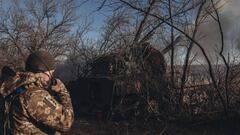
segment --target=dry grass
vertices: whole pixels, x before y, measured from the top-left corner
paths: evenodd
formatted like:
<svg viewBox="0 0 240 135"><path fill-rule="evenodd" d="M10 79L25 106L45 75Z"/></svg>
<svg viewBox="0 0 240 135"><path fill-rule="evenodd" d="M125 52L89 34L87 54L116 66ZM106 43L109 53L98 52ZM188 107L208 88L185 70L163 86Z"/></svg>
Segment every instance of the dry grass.
<svg viewBox="0 0 240 135"><path fill-rule="evenodd" d="M126 122L114 123L116 122L101 122L91 121L75 120L75 122L72 128L69 133L65 134L68 135L236 135L240 134L239 123L238 125L231 123L232 124L227 124L223 122L220 121L211 123L199 124L201 123L195 124L175 124L177 123L172 124L150 123L146 124L142 123L134 124L130 124Z"/></svg>

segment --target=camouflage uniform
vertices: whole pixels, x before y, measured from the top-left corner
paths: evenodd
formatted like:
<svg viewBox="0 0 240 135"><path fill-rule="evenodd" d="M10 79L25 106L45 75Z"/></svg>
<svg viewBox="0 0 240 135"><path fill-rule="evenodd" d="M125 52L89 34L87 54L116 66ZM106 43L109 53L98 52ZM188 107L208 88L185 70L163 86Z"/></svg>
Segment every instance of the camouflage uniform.
<svg viewBox="0 0 240 135"><path fill-rule="evenodd" d="M30 134L39 135L43 135L56 134L56 131L65 132L69 130L72 124L74 119L73 114L73 110L71 101L70 96L68 92L63 83L59 80L57 80L57 84L53 86L48 87L48 91L46 88L47 83L42 81L40 77L35 74L29 73L18 73L16 76L11 78L2 84L0 91L0 95L6 97L10 93L20 86L24 86L25 90L23 93L19 95L17 99L13 103L11 114L11 123L12 131L14 135L26 135ZM57 93L52 89L59 89Z"/></svg>

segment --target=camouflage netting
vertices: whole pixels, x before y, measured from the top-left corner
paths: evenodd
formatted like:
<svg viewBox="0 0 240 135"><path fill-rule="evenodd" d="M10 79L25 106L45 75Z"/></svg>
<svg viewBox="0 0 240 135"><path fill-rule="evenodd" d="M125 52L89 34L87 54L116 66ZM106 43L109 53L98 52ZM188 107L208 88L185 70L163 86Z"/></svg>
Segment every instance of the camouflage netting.
<svg viewBox="0 0 240 135"><path fill-rule="evenodd" d="M98 57L93 63L91 76L98 77L107 77L114 81L114 88L113 109L112 107L113 114L119 113L120 116L127 118L142 118L146 119L152 116L160 118L175 120L181 119L185 121L200 120L214 120L225 117L226 113L224 112L224 108L217 91L211 83L198 85L193 82L191 87L187 86L184 89L184 104L183 109L179 109L179 98L180 88L170 88L167 82L166 67L165 61L163 56L159 51L148 44L144 44L137 46L118 50L113 53ZM230 78L237 73L230 73L229 78L228 92L229 100L228 107L229 115L235 116L240 114L238 110L240 103L240 85L239 76L232 79ZM218 88L226 105L226 92L224 86L224 82L220 79Z"/></svg>
<svg viewBox="0 0 240 135"><path fill-rule="evenodd" d="M131 89L134 91L135 90L140 90L140 88L142 92L144 90L151 91L162 91L159 88L160 85L165 82L165 76L166 68L165 61L163 56L160 52L149 45L143 45L139 47L139 46L128 49L117 51L120 53L115 53L101 56L99 57L93 62L92 67L92 76L104 76L113 77L113 78L116 82L120 84L124 83L124 86L129 87L131 88L124 89L127 91ZM144 85L148 85L147 87Z"/></svg>
<svg viewBox="0 0 240 135"><path fill-rule="evenodd" d="M98 58L93 62L92 69L92 76L106 76L111 77L114 81L115 87L114 91L115 95L114 100L114 109L116 109L120 112L127 112L131 113L135 115L146 115L147 112L158 112L160 107L162 108L166 108L166 104L168 101L168 91L166 85L165 75L166 71L166 66L164 58L162 54L157 50L148 44L144 44L139 46L120 50L116 51L119 53L114 53L102 56Z"/></svg>
<svg viewBox="0 0 240 135"><path fill-rule="evenodd" d="M185 88L184 92L184 98L185 108L184 108L186 119L191 120L205 120L203 121L211 120L215 120L225 118L235 119L239 119L240 117L240 87L239 74L232 70L230 70L230 73L228 81L228 85L227 94L226 91L225 87L224 76L225 75L223 72L223 77L221 77L219 82L218 85L218 89L223 99L223 103L220 99L220 97L217 91L213 86L213 84L209 84L196 86L187 88ZM224 109L224 105L226 106ZM228 96L228 101L227 99Z"/></svg>

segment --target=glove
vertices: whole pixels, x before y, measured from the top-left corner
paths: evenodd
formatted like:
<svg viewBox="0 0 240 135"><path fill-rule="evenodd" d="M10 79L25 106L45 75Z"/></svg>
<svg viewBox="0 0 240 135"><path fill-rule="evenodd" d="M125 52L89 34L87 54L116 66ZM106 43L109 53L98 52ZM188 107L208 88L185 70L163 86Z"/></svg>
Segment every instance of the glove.
<svg viewBox="0 0 240 135"><path fill-rule="evenodd" d="M65 89L65 88L64 84L58 79L54 79L52 82L51 89L53 91L57 93L63 92L61 91Z"/></svg>

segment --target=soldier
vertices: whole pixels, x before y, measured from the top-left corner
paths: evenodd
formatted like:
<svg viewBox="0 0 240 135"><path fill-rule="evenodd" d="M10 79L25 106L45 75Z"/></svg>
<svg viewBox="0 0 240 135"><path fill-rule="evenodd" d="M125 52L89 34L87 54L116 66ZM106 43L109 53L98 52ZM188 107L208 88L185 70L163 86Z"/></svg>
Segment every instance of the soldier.
<svg viewBox="0 0 240 135"><path fill-rule="evenodd" d="M0 90L0 94L7 99L12 99L8 101L10 101L10 106L4 111L8 113L6 117L5 129L11 129L9 130L5 130L5 134L24 135L36 134L39 135L47 135L56 134L61 132L65 132L69 130L72 124L74 119L73 114L73 110L71 101L69 93L62 82L58 79L54 79L52 76L55 66L54 58L48 53L44 51L39 51L29 55L26 62L26 73L19 73L15 76L9 80L3 83Z"/></svg>

